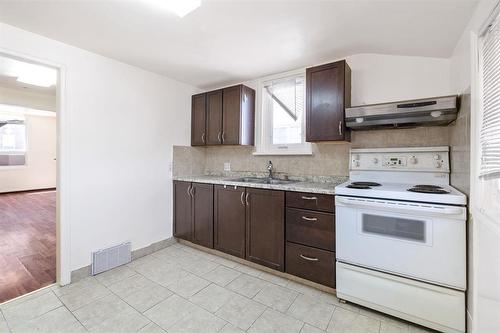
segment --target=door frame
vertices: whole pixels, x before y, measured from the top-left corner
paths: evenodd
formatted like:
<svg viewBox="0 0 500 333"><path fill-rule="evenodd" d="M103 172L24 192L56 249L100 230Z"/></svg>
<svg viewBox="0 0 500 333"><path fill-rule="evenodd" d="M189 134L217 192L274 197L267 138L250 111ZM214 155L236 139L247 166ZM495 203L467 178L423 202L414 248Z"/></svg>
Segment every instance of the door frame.
<svg viewBox="0 0 500 333"><path fill-rule="evenodd" d="M50 60L0 47L0 56L10 57L22 61L48 66L58 70L58 83L56 89L56 120L57 128L56 181L57 196L56 203L56 283L60 285L68 285L71 281L71 270L70 259L71 251L70 242L71 238L69 216L69 203L70 175L69 164L66 159L69 155L69 113L67 108L66 91L66 75L67 71L65 65Z"/></svg>

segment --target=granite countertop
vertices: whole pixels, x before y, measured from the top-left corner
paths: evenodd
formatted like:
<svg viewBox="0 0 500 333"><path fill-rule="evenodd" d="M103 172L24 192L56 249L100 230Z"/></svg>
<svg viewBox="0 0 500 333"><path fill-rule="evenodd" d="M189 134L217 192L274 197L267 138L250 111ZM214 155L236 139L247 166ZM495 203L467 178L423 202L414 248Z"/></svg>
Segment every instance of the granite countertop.
<svg viewBox="0 0 500 333"><path fill-rule="evenodd" d="M242 182L234 181L235 178L240 178L237 176L207 175L192 175L188 176L174 176L173 180L201 183L215 184L233 186L268 189L286 191L305 192L323 194L335 194L335 186L347 181L348 178L343 176L335 177L329 177L328 181L316 181L308 179L298 180L285 184L267 184L247 182Z"/></svg>

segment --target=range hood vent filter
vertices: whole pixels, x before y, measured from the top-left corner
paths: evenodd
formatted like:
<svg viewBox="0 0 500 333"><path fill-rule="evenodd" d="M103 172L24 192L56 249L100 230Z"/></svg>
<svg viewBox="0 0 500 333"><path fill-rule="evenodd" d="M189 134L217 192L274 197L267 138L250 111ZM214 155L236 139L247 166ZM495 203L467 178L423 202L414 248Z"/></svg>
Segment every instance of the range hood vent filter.
<svg viewBox="0 0 500 333"><path fill-rule="evenodd" d="M422 126L440 126L447 125L456 119L458 110L458 95L440 97L378 104L346 108L346 126L354 130L358 130L392 128L408 128Z"/></svg>

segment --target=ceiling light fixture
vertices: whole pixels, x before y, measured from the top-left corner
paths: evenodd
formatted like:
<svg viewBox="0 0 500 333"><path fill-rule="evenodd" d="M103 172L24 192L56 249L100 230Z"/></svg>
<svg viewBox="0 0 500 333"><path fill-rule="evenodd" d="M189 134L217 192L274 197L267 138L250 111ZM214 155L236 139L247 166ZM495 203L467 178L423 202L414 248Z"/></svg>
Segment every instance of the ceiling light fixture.
<svg viewBox="0 0 500 333"><path fill-rule="evenodd" d="M188 14L196 9L201 6L201 0L142 0L147 2L156 7L164 9L174 13L181 18Z"/></svg>

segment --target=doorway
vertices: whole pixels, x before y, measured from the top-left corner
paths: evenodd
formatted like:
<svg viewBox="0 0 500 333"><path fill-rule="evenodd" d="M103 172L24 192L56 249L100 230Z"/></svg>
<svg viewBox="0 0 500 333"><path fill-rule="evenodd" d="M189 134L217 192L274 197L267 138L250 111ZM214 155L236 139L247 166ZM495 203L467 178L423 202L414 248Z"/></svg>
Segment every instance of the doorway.
<svg viewBox="0 0 500 333"><path fill-rule="evenodd" d="M2 269L0 273L0 303L7 301L55 283L57 279L57 156L58 82L59 75L58 69L23 59L0 54L0 265Z"/></svg>

